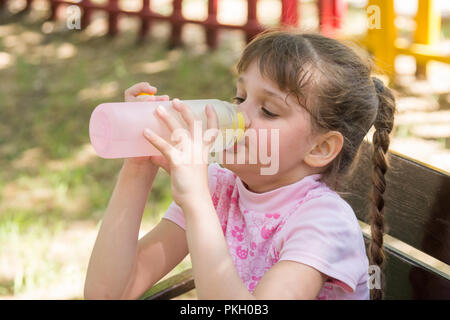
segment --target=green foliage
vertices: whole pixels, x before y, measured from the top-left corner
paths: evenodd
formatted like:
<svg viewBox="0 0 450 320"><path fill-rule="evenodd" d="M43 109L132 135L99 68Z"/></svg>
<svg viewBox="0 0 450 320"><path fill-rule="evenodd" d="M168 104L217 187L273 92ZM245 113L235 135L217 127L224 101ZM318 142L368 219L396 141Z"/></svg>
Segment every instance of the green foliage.
<svg viewBox="0 0 450 320"><path fill-rule="evenodd" d="M0 69L1 84L0 89L0 200L0 260L16 262L14 271L0 267L0 296L21 295L32 289L49 287L66 279L82 284L87 261L86 256L68 271L64 263L47 256L47 252L65 231L80 223L86 223L95 234L111 195L123 160L105 160L89 153L89 118L94 108L102 102L123 101L124 90L137 82L146 81L158 88L158 94L184 99L205 98L231 99L233 92L232 64L226 62L230 57L230 44L225 44L217 51L200 53L195 46L168 50L166 38L148 37L146 44L136 45L136 31L121 32L118 37L96 36L89 37L85 32L67 31L61 22L60 30L47 34L41 31L43 20L32 22L26 20L0 27L0 51L6 51L12 60L10 64ZM170 177L162 170L157 177L144 212L143 221L145 231L158 221L172 200L170 189ZM82 249L88 257L92 247ZM81 288L72 298L81 298Z"/></svg>

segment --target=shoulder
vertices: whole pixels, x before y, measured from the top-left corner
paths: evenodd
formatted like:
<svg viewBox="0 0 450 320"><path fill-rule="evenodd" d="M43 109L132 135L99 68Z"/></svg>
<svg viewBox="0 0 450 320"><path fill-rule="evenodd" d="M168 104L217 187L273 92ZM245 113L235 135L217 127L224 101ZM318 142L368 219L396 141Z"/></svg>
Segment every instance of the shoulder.
<svg viewBox="0 0 450 320"><path fill-rule="evenodd" d="M298 247L300 242L305 250L318 250L326 255L336 256L343 255L351 255L356 254L361 256L365 256L365 247L362 232L357 219L351 206L335 192L326 192L316 196L311 197L299 205L290 215L286 220L278 235L282 246L288 245L292 247Z"/></svg>
<svg viewBox="0 0 450 320"><path fill-rule="evenodd" d="M336 231L340 229L348 234L352 234L359 237L361 233L360 227L353 209L339 194L325 187L326 188L318 188L309 192L296 208L289 216L286 222L286 227L300 225L315 225L322 228L329 228L332 230Z"/></svg>
<svg viewBox="0 0 450 320"><path fill-rule="evenodd" d="M353 210L349 204L337 194L327 192L304 202L290 215L281 231L279 236L280 260L291 260L310 265L329 277L344 282L354 291L358 282L367 277L367 269L368 265L363 236Z"/></svg>

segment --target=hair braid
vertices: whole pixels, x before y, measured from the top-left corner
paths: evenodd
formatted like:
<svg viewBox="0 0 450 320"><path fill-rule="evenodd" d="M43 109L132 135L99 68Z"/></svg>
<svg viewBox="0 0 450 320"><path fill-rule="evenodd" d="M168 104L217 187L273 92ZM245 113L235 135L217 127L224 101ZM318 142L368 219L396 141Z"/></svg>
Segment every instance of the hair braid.
<svg viewBox="0 0 450 320"><path fill-rule="evenodd" d="M373 136L372 179L373 185L370 196L371 202L370 211L371 241L369 247L369 257L371 265L375 264L380 267L381 289L373 289L371 292L371 299L378 300L383 299L384 293L384 275L383 271L385 259L383 248L384 220L384 202L383 195L386 189L385 174L389 166L386 154L388 150L390 142L389 135L393 128L395 108L395 99L391 91L377 78L372 78L374 83L379 100L377 115L374 124L376 130Z"/></svg>

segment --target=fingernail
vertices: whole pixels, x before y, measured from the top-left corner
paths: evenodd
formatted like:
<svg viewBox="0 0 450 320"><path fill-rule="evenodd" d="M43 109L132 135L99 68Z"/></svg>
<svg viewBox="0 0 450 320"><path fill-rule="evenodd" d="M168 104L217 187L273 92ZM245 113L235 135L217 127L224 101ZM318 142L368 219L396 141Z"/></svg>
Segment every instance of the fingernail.
<svg viewBox="0 0 450 320"><path fill-rule="evenodd" d="M147 128L144 130L144 134L147 136L151 136L152 132L149 128Z"/></svg>
<svg viewBox="0 0 450 320"><path fill-rule="evenodd" d="M159 112L165 114L166 112L166 110L164 106L160 105L158 105L157 108Z"/></svg>

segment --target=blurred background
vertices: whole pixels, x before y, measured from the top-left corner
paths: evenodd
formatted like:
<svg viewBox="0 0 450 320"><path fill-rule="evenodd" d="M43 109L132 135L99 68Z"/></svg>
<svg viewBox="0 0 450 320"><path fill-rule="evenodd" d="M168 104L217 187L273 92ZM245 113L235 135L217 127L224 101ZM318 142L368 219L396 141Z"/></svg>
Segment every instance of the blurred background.
<svg viewBox="0 0 450 320"><path fill-rule="evenodd" d="M158 88L158 93L182 99L214 98L228 100L234 96L234 66L250 34L238 28L227 27L218 31L215 39L206 39L204 26L198 23L184 23L176 42L172 37L172 26L168 19L155 19L145 37L141 37L141 20L135 15L119 15L114 29L110 27L108 13L96 9L81 30L68 28L70 13L65 5L58 6L54 19L48 19L52 12L51 0L0 0L0 299L82 299L84 280L89 259L103 214L113 190L123 159L105 160L95 154L90 144L88 132L90 114L97 105L103 102L123 101L123 91L137 82L146 81ZM346 9L332 8L338 23L326 22L326 12L313 0L298 1L283 15L282 0L262 0L255 2L260 27L278 26L283 21L307 31L320 31L371 52L379 59L378 75L396 91L398 111L391 149L444 171L450 170L450 1L395 1L395 18L390 21L397 31L380 30L385 33L373 36L369 34L367 0L345 1ZM157 224L171 201L169 176L160 170L146 206L141 227L141 236ZM247 23L248 3L244 0L222 0L217 2L217 22L229 26L241 26ZM181 12L185 19L203 21L208 17L208 0L183 0ZM167 17L174 14L172 0L151 0L151 12ZM123 11L136 12L142 9L143 0L112 1ZM166 278L191 266L187 256ZM434 3L434 13L417 13L430 3ZM178 298L196 298L194 290ZM107 0L91 0L92 4L107 5ZM381 20L386 19L385 8L381 5ZM410 43L419 43L410 52ZM392 68L386 67L390 58L393 62Z"/></svg>

